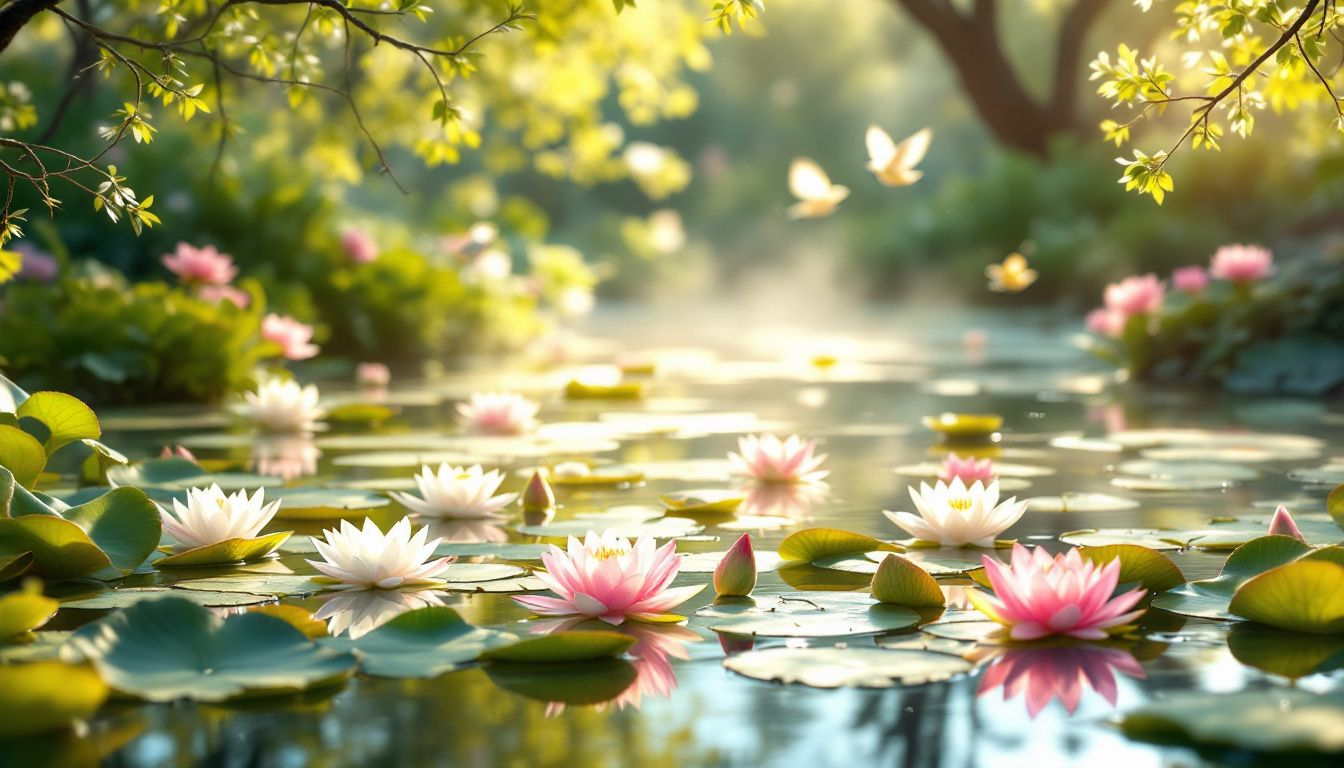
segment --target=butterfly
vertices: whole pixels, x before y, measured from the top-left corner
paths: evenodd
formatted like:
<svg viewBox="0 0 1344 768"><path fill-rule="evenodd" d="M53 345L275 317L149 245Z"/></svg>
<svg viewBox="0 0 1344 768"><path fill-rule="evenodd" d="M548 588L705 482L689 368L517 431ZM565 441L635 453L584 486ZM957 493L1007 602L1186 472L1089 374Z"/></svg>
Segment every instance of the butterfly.
<svg viewBox="0 0 1344 768"><path fill-rule="evenodd" d="M876 177L879 182L887 186L905 186L913 184L923 176L923 172L914 168L924 159L931 142L932 132L930 128L921 129L897 145L888 133L874 124L868 128L865 140L870 159L867 167Z"/></svg>
<svg viewBox="0 0 1344 768"><path fill-rule="evenodd" d="M1019 253L1014 252L1007 256L1001 264L991 264L986 267L985 273L989 281L989 290L997 292L1019 292L1024 290L1035 282L1038 276L1038 272L1030 268L1025 257Z"/></svg>
<svg viewBox="0 0 1344 768"><path fill-rule="evenodd" d="M805 158L797 158L792 163L789 170L789 186L791 193L800 200L788 209L788 217L792 219L824 217L832 213L838 204L848 196L850 191L846 186L833 184L826 173L812 160Z"/></svg>

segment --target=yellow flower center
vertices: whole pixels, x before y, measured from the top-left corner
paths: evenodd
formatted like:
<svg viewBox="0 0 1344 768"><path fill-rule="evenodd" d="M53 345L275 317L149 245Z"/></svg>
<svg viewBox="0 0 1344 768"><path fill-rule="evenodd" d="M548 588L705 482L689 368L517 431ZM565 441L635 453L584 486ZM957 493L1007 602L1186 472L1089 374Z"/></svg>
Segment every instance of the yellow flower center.
<svg viewBox="0 0 1344 768"><path fill-rule="evenodd" d="M601 546L590 553L590 557L600 561L622 556L628 554L628 549L619 547Z"/></svg>
<svg viewBox="0 0 1344 768"><path fill-rule="evenodd" d="M965 512L971 509L973 502L971 498L962 498L950 499L948 503L951 508L959 512Z"/></svg>

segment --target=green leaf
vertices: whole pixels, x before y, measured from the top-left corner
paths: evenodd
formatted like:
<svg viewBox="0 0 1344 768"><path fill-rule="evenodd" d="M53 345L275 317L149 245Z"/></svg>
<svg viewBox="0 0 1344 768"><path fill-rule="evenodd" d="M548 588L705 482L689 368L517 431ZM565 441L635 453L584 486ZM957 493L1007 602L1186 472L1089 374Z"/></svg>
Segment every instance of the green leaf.
<svg viewBox="0 0 1344 768"><path fill-rule="evenodd" d="M293 534L289 531L278 532L255 538L235 538L205 546L188 549L159 559L154 562L154 567L160 570L177 568L239 563L267 557L277 549Z"/></svg>
<svg viewBox="0 0 1344 768"><path fill-rule="evenodd" d="M536 663L586 661L620 656L639 640L634 636L610 631L572 630L551 633L543 636L526 638L512 644L485 651L479 656L483 660Z"/></svg>
<svg viewBox="0 0 1344 768"><path fill-rule="evenodd" d="M42 515L28 515L15 518L0 518L0 556L10 556L22 553L31 553L33 560L32 572L51 580L58 580L85 577L112 567L111 561L80 526L59 517Z"/></svg>
<svg viewBox="0 0 1344 768"><path fill-rule="evenodd" d="M0 698L0 739L55 731L69 727L77 721L91 717L102 705L108 694L107 687L95 672L87 667L73 666L54 661L38 661L33 663L0 665L0 690L5 692Z"/></svg>
<svg viewBox="0 0 1344 768"><path fill-rule="evenodd" d="M14 251L8 251L0 249L0 285L14 278L20 270L22 263L22 255Z"/></svg>
<svg viewBox="0 0 1344 768"><path fill-rule="evenodd" d="M513 642L517 638L509 633L476 627L466 623L455 610L442 606L430 606L406 612L357 639L332 639L321 641L329 647L354 652L363 671L372 676L400 678L433 678L471 663L485 650Z"/></svg>
<svg viewBox="0 0 1344 768"><path fill-rule="evenodd" d="M1344 483L1333 489L1327 497L1327 511L1333 520L1342 528L1344 528Z"/></svg>
<svg viewBox="0 0 1344 768"><path fill-rule="evenodd" d="M252 611L222 619L206 608L175 596L137 603L77 630L63 650L63 657L88 659L112 688L120 692L151 701L166 702L185 698L200 701L226 701L242 697L286 694L343 681L355 670L355 658L349 654L318 646L287 621Z"/></svg>
<svg viewBox="0 0 1344 768"><path fill-rule="evenodd" d="M860 534L831 528L812 528L795 532L783 540L779 546L780 557L785 561L812 562L822 558L838 555L882 551L899 552L904 551L903 547Z"/></svg>
<svg viewBox="0 0 1344 768"><path fill-rule="evenodd" d="M138 568L157 547L162 534L161 523L157 506L138 488L117 488L93 500L65 511L63 517L84 529L95 544L105 552L113 567L124 575Z"/></svg>
<svg viewBox="0 0 1344 768"><path fill-rule="evenodd" d="M1214 578L1187 583L1175 589L1155 596L1152 602L1153 607L1185 615L1224 620L1237 618L1228 609L1233 595L1241 585L1263 572L1292 561L1310 550L1307 545L1295 538L1284 536L1264 536L1246 543L1232 552L1219 575Z"/></svg>
<svg viewBox="0 0 1344 768"><path fill-rule="evenodd" d="M9 469L16 481L26 488L33 488L46 466L47 454L41 442L17 427L0 424L0 466Z"/></svg>
<svg viewBox="0 0 1344 768"><path fill-rule="evenodd" d="M883 603L918 609L943 609L946 604L944 594L935 579L919 566L896 554L888 554L879 565L872 582L872 596Z"/></svg>
<svg viewBox="0 0 1344 768"><path fill-rule="evenodd" d="M59 607L58 601L42 595L40 587L36 589L24 589L10 593L0 597L0 643L6 642L16 636L36 629L47 623L55 614Z"/></svg>
<svg viewBox="0 0 1344 768"><path fill-rule="evenodd" d="M592 705L611 700L631 687L638 677L636 668L626 660L612 658L583 662L547 663L532 663L494 662L486 666L486 674L499 688L536 700L574 705Z"/></svg>
<svg viewBox="0 0 1344 768"><path fill-rule="evenodd" d="M199 590L174 589L166 587L123 587L107 590L90 596L62 602L61 609L100 610L109 610L123 608L143 602L170 597L186 600L207 607L228 607L253 605L271 600L270 596L257 595L235 592L214 592Z"/></svg>
<svg viewBox="0 0 1344 768"><path fill-rule="evenodd" d="M30 569L34 561L34 555L30 552L24 552L10 556L0 556L0 582L5 582L23 575Z"/></svg>
<svg viewBox="0 0 1344 768"><path fill-rule="evenodd" d="M50 455L65 445L76 440L87 439L95 440L101 436L101 429L97 418L92 409L78 399L63 393L46 391L33 393L15 412L21 418L32 418L43 424L50 434L45 443L46 453Z"/></svg>
<svg viewBox="0 0 1344 768"><path fill-rule="evenodd" d="M1233 627L1227 638L1229 650L1238 661L1270 673L1295 679L1315 674L1329 672L1344 667L1344 635L1319 635L1298 633L1252 623L1242 623Z"/></svg>
<svg viewBox="0 0 1344 768"><path fill-rule="evenodd" d="M1174 562L1161 552L1134 544L1114 544L1106 546L1080 548L1079 553L1085 559L1102 567L1118 557L1121 562L1119 584L1141 584L1144 589L1153 592L1165 592L1186 583L1186 579Z"/></svg>
<svg viewBox="0 0 1344 768"><path fill-rule="evenodd" d="M387 496L372 491L342 488L307 487L278 488L267 493L267 499L282 501L276 515L276 519L331 519L349 516L356 512L363 516L367 511L387 507L392 503Z"/></svg>
<svg viewBox="0 0 1344 768"><path fill-rule="evenodd" d="M1264 572L1242 584L1231 599L1228 611L1243 618L1282 629L1315 634L1330 634L1344 632L1344 565L1329 560L1305 558Z"/></svg>
<svg viewBox="0 0 1344 768"><path fill-rule="evenodd" d="M778 647L735 654L724 659L723 666L737 674L760 680L784 683L795 683L818 688L856 687L871 688L885 688L898 685L909 686L942 681L970 671L973 665L958 656L919 650L892 650L877 648L848 648L830 647L796 648Z"/></svg>

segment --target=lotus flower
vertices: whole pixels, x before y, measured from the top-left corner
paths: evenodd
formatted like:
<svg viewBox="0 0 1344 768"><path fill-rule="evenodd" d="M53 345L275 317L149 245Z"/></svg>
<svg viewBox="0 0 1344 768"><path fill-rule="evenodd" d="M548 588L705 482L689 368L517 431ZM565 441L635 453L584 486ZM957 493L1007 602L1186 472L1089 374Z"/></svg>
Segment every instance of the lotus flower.
<svg viewBox="0 0 1344 768"><path fill-rule="evenodd" d="M231 256L221 253L213 246L198 248L181 241L173 254L166 254L161 258L162 263L184 283L199 285L224 285L230 283L238 275Z"/></svg>
<svg viewBox="0 0 1344 768"><path fill-rule="evenodd" d="M553 509L556 505L554 493L540 470L535 470L532 475L522 495L521 501L524 511L533 512L539 512Z"/></svg>
<svg viewBox="0 0 1344 768"><path fill-rule="evenodd" d="M748 596L754 588L757 580L757 567L749 534L744 533L725 554L714 571L713 582L716 593L721 596Z"/></svg>
<svg viewBox="0 0 1344 768"><path fill-rule="evenodd" d="M1279 505L1274 514L1268 529L1268 534L1288 536L1305 542L1305 538L1285 506Z"/></svg>
<svg viewBox="0 0 1344 768"><path fill-rule="evenodd" d="M435 578L456 558L450 557L433 558L433 553L441 539L427 541L428 527L422 528L412 536L410 518L402 518L384 535L371 520L365 518L362 530L343 519L339 529L324 530L325 540L311 539L323 561L307 560L309 564L325 575L347 587L394 589L399 587L436 584Z"/></svg>
<svg viewBox="0 0 1344 768"><path fill-rule="evenodd" d="M245 291L229 285L203 285L198 288L197 293L198 298L213 304L218 304L223 301L228 301L241 309L245 309L251 304L251 295Z"/></svg>
<svg viewBox="0 0 1344 768"><path fill-rule="evenodd" d="M227 496L216 483L208 488L192 488L187 492L187 504L173 498L173 513L159 509L163 528L178 543L177 550L182 551L215 544L232 539L249 539L257 537L274 516L280 504L279 499L264 504L264 489L258 489L250 498L243 490Z"/></svg>
<svg viewBox="0 0 1344 768"><path fill-rule="evenodd" d="M350 262L356 264L366 264L375 261L379 255L379 248L377 243L367 231L357 228L350 228L342 231L340 237L341 246Z"/></svg>
<svg viewBox="0 0 1344 768"><path fill-rule="evenodd" d="M772 434L742 436L739 440L739 453L729 453L728 458L736 473L749 476L762 482L794 483L819 481L830 473L817 470L827 455L814 455L816 444L814 440L804 440L795 434L782 441Z"/></svg>
<svg viewBox="0 0 1344 768"><path fill-rule="evenodd" d="M275 432L309 432L325 414L325 410L318 405L319 393L315 385L300 386L296 381L273 378L262 382L257 389L244 395L244 402L234 407L234 412L251 420L264 430Z"/></svg>
<svg viewBox="0 0 1344 768"><path fill-rule="evenodd" d="M1209 273L1202 267L1197 265L1193 265L1179 268L1173 271L1171 278L1172 285L1175 289L1187 294L1194 295L1202 293L1207 287L1210 281Z"/></svg>
<svg viewBox="0 0 1344 768"><path fill-rule="evenodd" d="M1211 259L1210 273L1213 277L1239 283L1248 283L1260 280L1268 276L1273 271L1273 255L1271 251L1262 247L1253 245L1233 244L1220 247Z"/></svg>
<svg viewBox="0 0 1344 768"><path fill-rule="evenodd" d="M1146 609L1132 610L1145 593L1143 589L1135 589L1113 597L1122 565L1118 556L1102 567L1081 557L1076 547L1052 558L1042 547L1031 551L1019 544L1014 544L1010 566L988 556L982 558L987 576L995 591L992 597L977 589L966 593L974 606L992 620L1010 628L1012 640L1029 641L1052 635L1064 635L1087 640L1101 640L1141 616Z"/></svg>
<svg viewBox="0 0 1344 768"><path fill-rule="evenodd" d="M538 403L513 392L473 393L468 403L458 404L457 409L461 421L470 429L478 433L511 435L524 434L535 428L537 422L535 417L541 407Z"/></svg>
<svg viewBox="0 0 1344 768"><path fill-rule="evenodd" d="M314 332L313 326L305 324L290 316L283 316L269 313L263 320L260 333L264 339L281 347L283 357L288 360L300 360L312 358L318 354L320 348L310 342Z"/></svg>
<svg viewBox="0 0 1344 768"><path fill-rule="evenodd" d="M1115 338L1122 337L1128 318L1122 313L1104 308L1099 308L1090 312L1086 318L1086 326L1089 331L1100 335Z"/></svg>
<svg viewBox="0 0 1344 768"><path fill-rule="evenodd" d="M974 456L963 458L954 453L949 453L945 458L938 479L945 483L951 483L958 478L967 486L977 482L987 485L995 481L995 474L992 460L987 458L978 461Z"/></svg>
<svg viewBox="0 0 1344 768"><path fill-rule="evenodd" d="M1128 317L1134 315L1155 312L1161 307L1165 297L1165 289L1162 282L1152 273L1146 275L1128 277L1118 283L1111 284L1106 287L1104 295L1104 305L1108 309Z"/></svg>
<svg viewBox="0 0 1344 768"><path fill-rule="evenodd" d="M336 594L323 603L314 616L316 620L328 621L327 630L331 636L348 635L350 639L357 639L406 612L420 608L446 605L448 596L445 592L433 590L398 591L371 589L367 590L352 590Z"/></svg>
<svg viewBox="0 0 1344 768"><path fill-rule="evenodd" d="M997 481L984 485L979 480L968 486L958 477L949 484L940 480L933 488L922 482L918 491L911 485L909 492L919 514L883 511L888 519L917 539L936 542L944 546L967 546L992 547L997 536L1018 521L1026 511L1026 503L1016 501L1015 496L999 504L999 487Z"/></svg>
<svg viewBox="0 0 1344 768"><path fill-rule="evenodd" d="M356 367L356 381L362 387L373 389L380 389L385 388L389 385L391 378L391 372L386 364L375 362L363 362Z"/></svg>
<svg viewBox="0 0 1344 768"><path fill-rule="evenodd" d="M1085 690L1093 689L1114 707L1117 703L1118 694L1116 672L1138 679L1146 678L1144 670L1132 654L1122 649L1095 645L1042 646L1003 650L985 670L977 694L984 695L997 688L1002 688L1005 700L1025 695L1029 716L1034 719L1052 699L1059 699L1070 715L1075 711Z"/></svg>
<svg viewBox="0 0 1344 768"><path fill-rule="evenodd" d="M585 616L599 619L611 625L620 625L628 618L636 620L653 620L703 590L703 585L669 588L681 564L674 539L657 549L653 538L641 537L632 546L628 539L589 531L584 541L570 536L567 551L553 545L541 557L546 572L535 573L559 598L526 595L513 597L517 602L543 616Z"/></svg>
<svg viewBox="0 0 1344 768"><path fill-rule="evenodd" d="M414 512L430 517L463 518L476 519L498 517L501 510L517 498L516 493L494 495L504 479L504 474L496 469L486 473L480 465L464 468L441 463L436 474L429 466L423 466L421 472L414 477L421 496L417 497L406 493L390 492L392 498Z"/></svg>

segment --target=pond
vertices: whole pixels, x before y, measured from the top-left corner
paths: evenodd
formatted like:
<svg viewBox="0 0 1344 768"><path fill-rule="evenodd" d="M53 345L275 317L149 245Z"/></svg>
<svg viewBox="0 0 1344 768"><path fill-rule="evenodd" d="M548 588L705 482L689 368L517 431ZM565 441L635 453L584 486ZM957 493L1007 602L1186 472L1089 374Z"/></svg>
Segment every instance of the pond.
<svg viewBox="0 0 1344 768"><path fill-rule="evenodd" d="M997 440L955 450L995 460L1005 495L1034 500L1009 535L1059 550L1059 535L1089 529L1160 529L1232 542L1254 537L1279 502L1288 504L1309 537L1337 529L1317 519L1344 468L1341 412L1319 402L1257 399L1122 386L1069 343L1077 328L1047 315L959 314L956 324L906 312L864 318L858 335L848 329L751 331L725 318L690 318L671 326L608 309L563 350L571 364L545 371L453 372L425 381L399 380L379 399L399 412L375 430L337 425L310 437L258 438L219 414L171 407L135 412L102 410L106 442L138 460L180 443L211 469L283 476L291 483L380 492L409 489L422 461L467 460L509 472L504 490L520 491L534 465L577 460L643 473L645 481L622 487L556 487L560 508L552 521L523 520L515 505L502 522L435 527L467 561L536 565L537 543L540 524L564 533L585 515L626 507L619 524L638 530L649 523L629 505L661 510L660 497L688 490L736 488L725 458L741 434L764 432L818 439L829 475L822 484L757 489L734 515L698 515L680 526L682 553L721 553L745 530L763 562L755 596L865 589L872 570L861 563L778 567L770 556L785 537L804 528L829 526L888 540L908 538L881 511L913 509L906 487L931 479L949 448L921 420L943 412L999 414L1004 422ZM995 656L980 643L986 626L957 596L966 577L948 577L950 609L920 631L817 638L718 636L696 611L714 601L709 588L678 609L690 623L632 627L645 651L635 663L542 674L473 666L426 680L358 676L333 690L229 705L115 703L105 706L82 737L44 741L41 764L292 766L387 765L769 765L891 764L915 766L1191 765L1203 759L1188 747L1132 741L1115 725L1117 714L1171 694L1226 693L1286 686L1273 659L1228 641L1231 624L1153 610L1133 643L1107 648L1047 648ZM831 689L759 680L724 669L725 655L753 650L836 646L979 654L980 665L925 684ZM461 439L452 406L476 390L514 389L543 402L539 439ZM132 575L121 588L239 577L262 593L275 575L311 575L306 533L318 535L332 521L276 519L269 529L297 531L275 562L234 568ZM325 593L281 600L326 615L331 633L358 634L421 601ZM575 401L560 394L569 378L603 374L585 365L657 361L643 399ZM504 593L448 591L433 597L475 625L528 633L529 614ZM1157 542L1191 580L1217 575L1229 547L1210 550ZM68 631L106 614L96 609L64 608L47 630ZM688 560L676 584L708 584L713 557ZM954 571L975 563L965 552L913 552ZM328 402L368 400L353 389L326 383L321 391ZM1304 690L1333 691L1340 678L1315 674L1297 683ZM404 513L396 505L370 513L384 527Z"/></svg>

